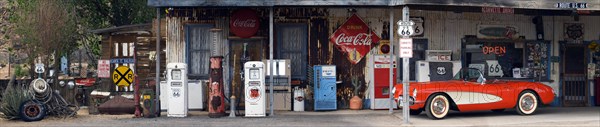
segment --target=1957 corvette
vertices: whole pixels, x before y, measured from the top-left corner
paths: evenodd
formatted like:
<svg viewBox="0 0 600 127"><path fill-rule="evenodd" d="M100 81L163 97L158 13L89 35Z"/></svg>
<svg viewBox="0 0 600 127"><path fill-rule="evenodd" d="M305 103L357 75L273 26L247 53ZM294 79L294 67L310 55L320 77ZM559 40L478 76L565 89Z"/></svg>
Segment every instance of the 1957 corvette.
<svg viewBox="0 0 600 127"><path fill-rule="evenodd" d="M509 108L513 108L521 115L529 115L535 112L539 105L544 104L548 104L553 101L556 94L552 88L546 85L536 82L519 81L487 80L478 69L470 68L464 68L456 74L452 80L446 81L418 82L410 82L409 92L410 114L417 115L424 111L426 112L427 116L433 119L442 119L447 115L449 110L454 110L462 112L471 111L490 110L494 112L501 112ZM402 102L403 84L397 84L393 89L395 100L398 102ZM400 109L403 103L397 103Z"/></svg>

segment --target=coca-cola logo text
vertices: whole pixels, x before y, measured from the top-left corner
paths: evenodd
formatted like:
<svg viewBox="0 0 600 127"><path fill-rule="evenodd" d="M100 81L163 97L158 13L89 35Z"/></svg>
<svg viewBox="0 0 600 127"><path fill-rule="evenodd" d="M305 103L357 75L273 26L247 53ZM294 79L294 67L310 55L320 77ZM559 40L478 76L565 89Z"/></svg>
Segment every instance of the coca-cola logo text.
<svg viewBox="0 0 600 127"><path fill-rule="evenodd" d="M244 27L251 28L256 27L257 21L258 20L250 19L243 20L237 19L235 19L233 23L233 26L236 27Z"/></svg>
<svg viewBox="0 0 600 127"><path fill-rule="evenodd" d="M346 33L341 33L338 37L337 35L336 42L335 40L336 45L368 45L370 46L372 42L371 35L372 34L363 33L359 33L359 34L355 36L351 36L344 34Z"/></svg>
<svg viewBox="0 0 600 127"><path fill-rule="evenodd" d="M348 59L352 64L356 64L371 50L371 46L379 42L380 38L376 35L374 31L370 30L367 24L355 14L354 14L331 35L329 39L332 44L336 45L340 52L345 53Z"/></svg>
<svg viewBox="0 0 600 127"><path fill-rule="evenodd" d="M232 15L230 19L230 32L231 32L235 35L241 38L249 38L253 36L257 33L260 26L260 21L256 11L252 9L241 9L236 11L232 14Z"/></svg>

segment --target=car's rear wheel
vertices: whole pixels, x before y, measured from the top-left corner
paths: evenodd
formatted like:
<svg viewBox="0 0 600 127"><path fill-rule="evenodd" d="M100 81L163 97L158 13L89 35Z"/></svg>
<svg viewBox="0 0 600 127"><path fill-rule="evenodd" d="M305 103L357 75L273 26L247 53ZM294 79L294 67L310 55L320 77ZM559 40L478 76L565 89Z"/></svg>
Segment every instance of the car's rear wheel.
<svg viewBox="0 0 600 127"><path fill-rule="evenodd" d="M425 109L427 116L433 119L441 119L445 117L448 113L450 104L447 97L442 94L436 94L432 96L427 100L427 101Z"/></svg>
<svg viewBox="0 0 600 127"><path fill-rule="evenodd" d="M524 91L522 92L521 92L518 99L517 104L515 108L520 115L528 115L533 114L536 110L538 106L538 99L536 95L531 91Z"/></svg>

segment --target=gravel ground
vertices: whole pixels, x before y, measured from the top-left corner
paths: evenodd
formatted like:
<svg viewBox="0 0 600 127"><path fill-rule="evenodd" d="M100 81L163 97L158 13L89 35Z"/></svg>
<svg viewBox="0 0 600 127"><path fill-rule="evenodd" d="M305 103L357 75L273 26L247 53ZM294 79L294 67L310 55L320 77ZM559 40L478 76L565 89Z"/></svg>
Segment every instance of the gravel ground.
<svg viewBox="0 0 600 127"><path fill-rule="evenodd" d="M344 126L344 127L351 126L416 126L508 126L512 127L517 126L591 126L596 127L600 126L600 107L564 108L540 108L535 115L523 116L517 115L512 109L501 113L492 113L491 111L471 112L464 113L456 112L451 112L447 118L440 120L431 120L423 113L410 118L411 124L403 124L402 115L401 111L395 110L393 115L389 115L387 110L344 110L320 112L300 112L278 111L274 117L256 118L247 118L239 116L234 118L225 117L219 118L209 118L206 111L191 111L189 117L183 118L174 118L164 117L166 115L163 111L163 117L158 118L131 118L134 116L129 114L123 115L88 115L85 109L81 110L77 117L64 119L50 117L38 122L25 122L14 120L10 120L0 119L0 126L229 126L250 126L254 127L267 126Z"/></svg>

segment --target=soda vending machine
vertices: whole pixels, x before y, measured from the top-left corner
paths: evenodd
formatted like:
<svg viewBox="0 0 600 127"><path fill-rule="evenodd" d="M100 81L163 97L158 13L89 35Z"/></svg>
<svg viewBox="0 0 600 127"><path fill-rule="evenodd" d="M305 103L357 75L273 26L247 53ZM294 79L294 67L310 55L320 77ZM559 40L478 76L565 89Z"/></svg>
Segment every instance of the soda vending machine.
<svg viewBox="0 0 600 127"><path fill-rule="evenodd" d="M336 66L332 65L316 65L313 67L314 71L314 97L314 109L315 111L324 110L335 110L337 109L336 88Z"/></svg>
<svg viewBox="0 0 600 127"><path fill-rule="evenodd" d="M395 85L397 81L396 76L396 59L390 59L390 55L374 55L372 60L373 64L373 69L372 74L373 72L373 85L369 85L370 95L374 99L370 99L371 103L371 109L388 109L390 105L389 93L390 77L390 61L393 61L392 80ZM397 108L394 100L393 102L394 108Z"/></svg>
<svg viewBox="0 0 600 127"><path fill-rule="evenodd" d="M245 98L245 117L262 117L266 116L266 101L267 96L265 93L265 83L264 79L265 75L264 67L264 63L260 61L249 61L244 64L244 70Z"/></svg>
<svg viewBox="0 0 600 127"><path fill-rule="evenodd" d="M167 80L167 89L169 98L168 100L167 117L187 117L188 106L187 85L187 65L184 63L168 63L167 66L167 72L166 76Z"/></svg>

